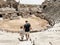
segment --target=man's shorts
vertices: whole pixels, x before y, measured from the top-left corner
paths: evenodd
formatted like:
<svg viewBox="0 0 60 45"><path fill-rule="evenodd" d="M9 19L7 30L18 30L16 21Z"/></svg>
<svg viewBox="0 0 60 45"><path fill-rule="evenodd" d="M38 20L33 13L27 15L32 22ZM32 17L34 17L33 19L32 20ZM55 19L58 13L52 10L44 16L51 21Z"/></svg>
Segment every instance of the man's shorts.
<svg viewBox="0 0 60 45"><path fill-rule="evenodd" d="M25 30L25 32L30 32L29 28L28 30Z"/></svg>
<svg viewBox="0 0 60 45"><path fill-rule="evenodd" d="M25 32L25 34L29 35L30 32Z"/></svg>

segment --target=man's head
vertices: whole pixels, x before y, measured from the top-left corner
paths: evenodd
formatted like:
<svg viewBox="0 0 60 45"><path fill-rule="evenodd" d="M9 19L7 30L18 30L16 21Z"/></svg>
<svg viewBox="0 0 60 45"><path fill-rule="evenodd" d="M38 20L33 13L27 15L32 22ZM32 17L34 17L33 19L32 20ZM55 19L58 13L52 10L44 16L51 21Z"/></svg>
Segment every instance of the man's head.
<svg viewBox="0 0 60 45"><path fill-rule="evenodd" d="M27 19L25 22L28 23Z"/></svg>

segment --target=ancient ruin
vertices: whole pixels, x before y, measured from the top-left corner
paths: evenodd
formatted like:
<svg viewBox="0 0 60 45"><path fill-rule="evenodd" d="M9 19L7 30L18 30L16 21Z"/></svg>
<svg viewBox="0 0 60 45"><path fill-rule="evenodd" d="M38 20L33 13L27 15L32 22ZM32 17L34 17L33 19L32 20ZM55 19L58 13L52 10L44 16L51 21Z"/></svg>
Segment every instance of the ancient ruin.
<svg viewBox="0 0 60 45"><path fill-rule="evenodd" d="M53 19L54 19L55 23L58 23L59 21L60 15L59 17L60 13L60 8L59 10L60 6L60 0L51 0L43 2L43 4L41 5L43 9L43 11L46 15L44 16L49 17Z"/></svg>
<svg viewBox="0 0 60 45"><path fill-rule="evenodd" d="M0 22L0 27L1 29L8 30L8 31L13 31L14 32L14 31L19 31L20 26L23 25L25 20L28 20L32 24L32 28L34 29L32 31L40 31L40 30L43 30L48 28L48 26L51 26L49 25L48 21L45 20L43 15L45 14L42 12L42 9L40 5L25 5L25 4L19 4L20 3L15 1L15 0L6 0L6 1L4 1L6 3L4 4L5 6L3 7L3 5L1 6L1 8L0 8L0 19L2 18L3 20L0 20L1 22ZM35 23L34 25L33 23ZM35 20L33 21L33 20ZM38 25L38 26L37 25ZM36 28L37 27L37 28ZM40 27L41 27L41 28Z"/></svg>
<svg viewBox="0 0 60 45"><path fill-rule="evenodd" d="M14 0L9 0L3 1L5 0L0 0L0 45L60 45L60 0L46 0L41 4L43 5L33 5L23 4L19 4L19 2L17 2ZM32 29L30 31L30 35L31 41L30 38L27 42L25 39L25 34L24 37L23 41L17 40L20 39L20 27L24 25L26 20L28 20L28 21L31 25Z"/></svg>
<svg viewBox="0 0 60 45"><path fill-rule="evenodd" d="M44 27L45 29L47 29L46 27L43 26L46 26L45 24L49 24L50 26L54 26L55 23L55 20L53 19L53 16L50 15L54 14L54 11L56 11L53 8L54 5L56 5L55 3L57 3L57 1L50 1L50 0L47 0L43 2L42 5L27 5L27 4L19 4L19 2L16 2L15 0L6 0L6 1L4 1L5 2L5 6L3 7L3 5L1 6L1 8L0 8L0 17L2 17L3 18L3 20L8 19L9 21L6 22L7 23L6 25L8 24L8 25L10 25L9 27L10 28L11 25L7 23L7 22L11 23L12 25L13 23L10 22L9 21L14 20L12 22L14 21L15 22L15 19L18 19L18 20L16 20L18 22L20 20L22 21L22 20L25 21L27 17L27 20L34 22L32 20L35 20L36 21L36 26L38 22L40 24L40 22L37 21L40 20L40 19L44 21L42 21L44 24L42 24L42 27ZM51 9L53 13L51 13ZM20 28L17 28L16 30ZM54 8L57 10L55 7ZM32 17L34 18L32 19ZM1 21L4 22L4 21ZM39 18L41 18L39 19ZM33 26L33 27L35 27ZM54 3L54 4L53 3ZM56 6L57 7L57 6ZM53 9L53 10L52 9ZM44 22L45 22L45 23ZM18 23L17 23L18 24ZM5 24L4 24L5 25ZM14 25L15 25L15 24ZM18 25L19 26L19 25ZM48 27L48 26L47 26Z"/></svg>
<svg viewBox="0 0 60 45"><path fill-rule="evenodd" d="M14 17L17 17L18 5L19 5L18 2L17 2L14 0L5 0L7 1L1 0L0 3L0 17L3 17L3 19L12 19L13 18L14 20ZM4 3L3 4L3 2L4 2Z"/></svg>

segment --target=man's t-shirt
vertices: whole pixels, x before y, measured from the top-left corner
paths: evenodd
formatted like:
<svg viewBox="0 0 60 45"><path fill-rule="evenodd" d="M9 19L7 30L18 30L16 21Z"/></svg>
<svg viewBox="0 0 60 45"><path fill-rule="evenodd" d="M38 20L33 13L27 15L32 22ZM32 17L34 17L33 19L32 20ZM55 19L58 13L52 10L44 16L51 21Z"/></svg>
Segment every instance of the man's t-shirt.
<svg viewBox="0 0 60 45"><path fill-rule="evenodd" d="M30 25L31 27L30 23L26 23L24 26L25 32L29 32L30 30Z"/></svg>

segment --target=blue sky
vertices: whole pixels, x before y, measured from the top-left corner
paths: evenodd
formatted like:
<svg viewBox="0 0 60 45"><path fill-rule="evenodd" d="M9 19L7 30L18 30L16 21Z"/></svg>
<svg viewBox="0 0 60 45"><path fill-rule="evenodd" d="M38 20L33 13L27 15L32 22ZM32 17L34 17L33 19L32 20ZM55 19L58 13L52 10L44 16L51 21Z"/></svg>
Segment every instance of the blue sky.
<svg viewBox="0 0 60 45"><path fill-rule="evenodd" d="M20 2L20 3L25 4L32 4L41 5L43 1L44 2L46 0L20 0ZM19 1L19 0L15 0L18 1Z"/></svg>

